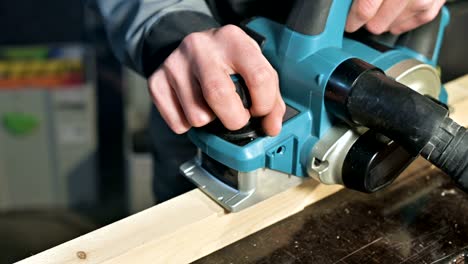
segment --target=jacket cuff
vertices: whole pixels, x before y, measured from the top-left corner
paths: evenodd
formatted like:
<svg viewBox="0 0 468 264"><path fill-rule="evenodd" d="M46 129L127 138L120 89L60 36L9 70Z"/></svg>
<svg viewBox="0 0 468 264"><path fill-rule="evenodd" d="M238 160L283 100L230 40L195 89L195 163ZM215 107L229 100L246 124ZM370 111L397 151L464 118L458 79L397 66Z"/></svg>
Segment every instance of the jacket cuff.
<svg viewBox="0 0 468 264"><path fill-rule="evenodd" d="M150 76L178 46L185 37L191 33L201 31L220 26L220 24L213 18L208 15L202 13L191 11L177 11L166 14L162 18L152 25L144 40L142 50L142 66L143 72L146 77Z"/></svg>

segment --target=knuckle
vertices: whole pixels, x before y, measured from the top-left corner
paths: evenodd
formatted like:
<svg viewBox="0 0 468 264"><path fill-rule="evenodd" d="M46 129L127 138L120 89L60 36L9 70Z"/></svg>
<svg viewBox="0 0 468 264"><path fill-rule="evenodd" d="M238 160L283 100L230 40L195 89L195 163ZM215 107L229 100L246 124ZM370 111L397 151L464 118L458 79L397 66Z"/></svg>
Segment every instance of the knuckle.
<svg viewBox="0 0 468 264"><path fill-rule="evenodd" d="M433 4L433 0L418 0L413 2L413 11L421 11L428 10Z"/></svg>
<svg viewBox="0 0 468 264"><path fill-rule="evenodd" d="M157 74L153 74L148 80L148 89L150 93L156 101L159 97L159 95L163 93L164 92L162 88L164 87L161 83L162 81Z"/></svg>
<svg viewBox="0 0 468 264"><path fill-rule="evenodd" d="M437 15L437 12L435 12L431 10L432 11L427 11L418 16L417 17L417 22L421 23L419 24L424 24L429 22L433 20Z"/></svg>
<svg viewBox="0 0 468 264"><path fill-rule="evenodd" d="M273 81L275 82L275 84L279 86L279 76L277 72L274 68L270 67L270 69Z"/></svg>
<svg viewBox="0 0 468 264"><path fill-rule="evenodd" d="M239 36L246 33L239 27L231 24L228 25L226 25L220 28L218 31L219 34L225 36Z"/></svg>
<svg viewBox="0 0 468 264"><path fill-rule="evenodd" d="M158 89L156 88L158 81L158 76L156 71L155 73L154 73L148 78L147 83L149 90L152 91L155 89Z"/></svg>
<svg viewBox="0 0 468 264"><path fill-rule="evenodd" d="M271 110L274 104L266 102L262 103L264 104L260 104L254 105L254 107L256 114L262 116L267 114L272 111Z"/></svg>
<svg viewBox="0 0 468 264"><path fill-rule="evenodd" d="M151 96L152 94L153 103L159 108L164 106L164 100L161 95L162 94L166 91L161 91L161 88L160 90L159 85L154 85L150 90Z"/></svg>
<svg viewBox="0 0 468 264"><path fill-rule="evenodd" d="M283 116L286 111L286 105L284 101L282 100L281 99L280 108L280 109L283 114Z"/></svg>
<svg viewBox="0 0 468 264"><path fill-rule="evenodd" d="M254 70L250 76L249 81L249 82L252 86L257 87L262 86L270 82L275 81L278 77L276 71L270 67L264 66L262 66L255 69Z"/></svg>
<svg viewBox="0 0 468 264"><path fill-rule="evenodd" d="M213 80L209 80L202 84L202 87L203 95L207 101L212 102L219 102L222 100L226 99L230 93L229 89L225 86L223 81L216 79L211 79Z"/></svg>
<svg viewBox="0 0 468 264"><path fill-rule="evenodd" d="M174 52L168 56L164 62L163 66L164 70L171 72L172 72L172 69L177 68L180 62L179 63L178 58L175 54L175 52Z"/></svg>
<svg viewBox="0 0 468 264"><path fill-rule="evenodd" d="M202 46L205 41L205 36L203 33L199 32L195 32L186 36L181 43L181 47L185 49L189 50Z"/></svg>
<svg viewBox="0 0 468 264"><path fill-rule="evenodd" d="M273 68L269 67L262 67L261 69L254 71L255 73L252 77L251 84L254 89L258 87L262 87L261 91L265 93L257 95L260 96L261 100L257 100L253 106L255 113L259 115L265 115L272 111L277 101L277 96L274 85L278 85L278 74Z"/></svg>
<svg viewBox="0 0 468 264"><path fill-rule="evenodd" d="M355 14L358 19L362 21L367 21L371 19L376 8L376 1L372 0L363 0L357 2L356 10Z"/></svg>

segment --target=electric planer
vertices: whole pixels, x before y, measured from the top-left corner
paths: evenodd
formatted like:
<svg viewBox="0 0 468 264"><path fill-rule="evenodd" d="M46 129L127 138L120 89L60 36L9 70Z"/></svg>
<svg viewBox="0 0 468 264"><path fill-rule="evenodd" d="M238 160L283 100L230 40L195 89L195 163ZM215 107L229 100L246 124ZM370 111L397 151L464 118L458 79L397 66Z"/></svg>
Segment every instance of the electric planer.
<svg viewBox="0 0 468 264"><path fill-rule="evenodd" d="M308 177L312 177L325 184L340 184L355 190L368 193L377 191L388 185L419 155L427 159L451 176L459 187L468 191L468 137L465 129L451 120L446 106L447 94L441 82L436 66L444 30L450 18L447 9L443 8L437 18L430 23L400 36L385 35L375 36L363 31L351 34L344 34L346 19L352 0L297 0L286 23L281 24L262 17L256 17L244 23L243 28L261 47L263 53L279 74L280 89L287 106L281 133L274 137L265 136L257 119L251 119L247 126L237 131L227 131L218 120L202 128L194 128L189 131L189 137L198 148L198 155L180 167L182 174L193 182L204 192L230 212L239 211L287 189L298 185ZM232 75L232 79L246 109L250 106L249 96L241 76Z"/></svg>

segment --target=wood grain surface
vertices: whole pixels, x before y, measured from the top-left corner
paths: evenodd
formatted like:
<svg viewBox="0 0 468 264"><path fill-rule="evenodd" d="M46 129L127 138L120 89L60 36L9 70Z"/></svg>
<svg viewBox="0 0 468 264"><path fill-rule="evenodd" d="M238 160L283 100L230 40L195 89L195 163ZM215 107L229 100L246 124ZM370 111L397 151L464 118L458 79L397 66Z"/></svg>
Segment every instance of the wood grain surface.
<svg viewBox="0 0 468 264"><path fill-rule="evenodd" d="M333 194L340 190L341 186L327 186L310 179L301 185L286 191L243 211L236 213L227 213L199 190L192 191L85 235L28 258L19 263L167 263L186 263L196 260L300 211L305 207ZM468 76L466 76L446 84L450 99L449 103L453 110L453 119L462 124L468 125Z"/></svg>

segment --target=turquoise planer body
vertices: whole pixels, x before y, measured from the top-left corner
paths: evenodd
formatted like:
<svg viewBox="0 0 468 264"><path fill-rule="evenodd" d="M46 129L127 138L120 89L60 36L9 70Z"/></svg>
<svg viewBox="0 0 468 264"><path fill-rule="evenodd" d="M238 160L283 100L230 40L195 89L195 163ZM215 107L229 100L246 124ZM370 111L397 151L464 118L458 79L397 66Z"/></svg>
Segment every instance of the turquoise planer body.
<svg viewBox="0 0 468 264"><path fill-rule="evenodd" d="M262 17L256 17L246 22L243 27L261 46L262 52L278 73L281 93L288 108L280 134L274 137L255 136L239 145L205 128L194 128L189 131L189 137L200 151L197 157L181 166L181 172L205 192L229 211L237 211L250 206L286 189L301 183L305 177L313 177L325 184L339 184L365 192L373 192L389 184L415 157L415 153L407 152L392 140L362 125L350 124L335 111L333 103L327 103L327 86L343 63L366 63L384 72L386 76L442 103L447 102L447 93L441 84L437 68L437 61L445 27L449 21L448 9L443 8L437 18L430 23L400 36L385 35L375 36L363 31L352 34L345 34L346 19L352 0L331 0L309 1L297 1L285 25ZM334 80L334 84L343 85L338 81Z"/></svg>

